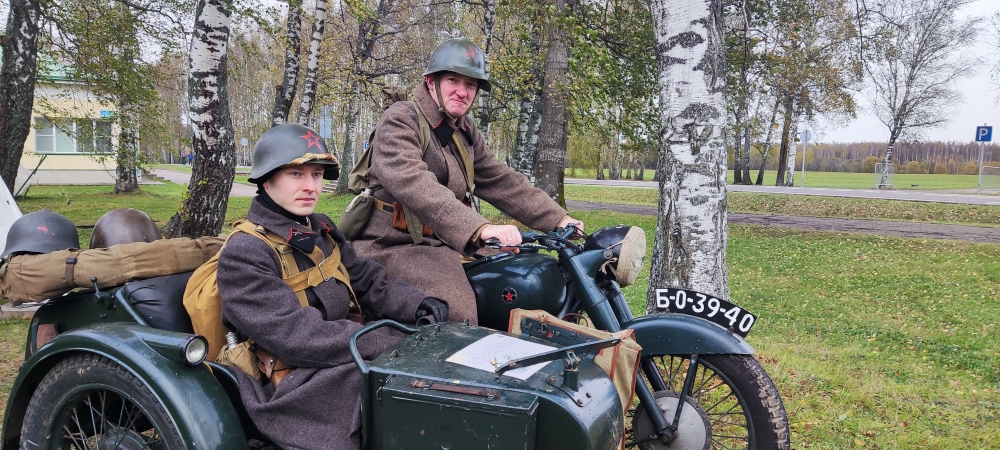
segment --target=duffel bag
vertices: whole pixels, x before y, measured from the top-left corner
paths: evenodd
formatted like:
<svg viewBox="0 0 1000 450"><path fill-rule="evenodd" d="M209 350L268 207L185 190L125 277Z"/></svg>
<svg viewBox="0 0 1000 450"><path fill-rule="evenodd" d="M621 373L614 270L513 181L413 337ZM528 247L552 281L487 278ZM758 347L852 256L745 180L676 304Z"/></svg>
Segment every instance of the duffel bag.
<svg viewBox="0 0 1000 450"><path fill-rule="evenodd" d="M13 256L0 273L0 297L8 298L14 306L27 302L40 301L61 295L77 287L93 288L92 278L96 278L99 288L105 288L121 285L131 281L179 273L194 270L220 251L225 237L202 237L197 239L185 238L162 239L151 242L142 242L114 245L110 247L84 250L63 250L45 254L29 254Z"/></svg>

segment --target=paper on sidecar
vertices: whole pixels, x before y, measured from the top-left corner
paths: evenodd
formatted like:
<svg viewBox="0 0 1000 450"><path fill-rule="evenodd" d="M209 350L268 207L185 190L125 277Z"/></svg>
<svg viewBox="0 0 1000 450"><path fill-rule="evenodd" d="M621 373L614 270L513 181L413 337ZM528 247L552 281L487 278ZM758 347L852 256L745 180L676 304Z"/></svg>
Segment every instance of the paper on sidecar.
<svg viewBox="0 0 1000 450"><path fill-rule="evenodd" d="M545 352L553 350L554 347L544 345L524 340L501 333L494 333L482 338L460 350L446 359L446 361L489 372L495 372L496 368L514 359L532 356ZM549 362L543 362L534 365L510 370L504 373L505 376L510 376L524 381L544 367Z"/></svg>

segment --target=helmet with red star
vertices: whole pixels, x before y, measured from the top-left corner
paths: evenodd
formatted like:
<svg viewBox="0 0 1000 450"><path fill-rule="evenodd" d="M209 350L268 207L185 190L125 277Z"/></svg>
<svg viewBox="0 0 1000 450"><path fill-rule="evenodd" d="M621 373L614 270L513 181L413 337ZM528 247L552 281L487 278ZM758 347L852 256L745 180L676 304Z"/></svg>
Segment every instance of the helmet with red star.
<svg viewBox="0 0 1000 450"><path fill-rule="evenodd" d="M468 39L464 38L453 38L445 41L438 45L432 54L427 67L423 74L425 76L441 72L453 72L479 80L479 88L486 91L490 91L491 87L486 70L486 63L485 56L480 47Z"/></svg>
<svg viewBox="0 0 1000 450"><path fill-rule="evenodd" d="M254 146L253 161L249 181L258 184L262 183L277 171L283 168L308 163L315 163L327 165L324 178L330 180L338 178L339 163L336 157L328 152L325 141L315 130L299 124L291 123L286 123L273 127L261 135Z"/></svg>
<svg viewBox="0 0 1000 450"><path fill-rule="evenodd" d="M43 209L25 215L17 219L9 229L2 256L22 254L45 254L60 250L81 248L79 238L75 224L65 216L47 209Z"/></svg>

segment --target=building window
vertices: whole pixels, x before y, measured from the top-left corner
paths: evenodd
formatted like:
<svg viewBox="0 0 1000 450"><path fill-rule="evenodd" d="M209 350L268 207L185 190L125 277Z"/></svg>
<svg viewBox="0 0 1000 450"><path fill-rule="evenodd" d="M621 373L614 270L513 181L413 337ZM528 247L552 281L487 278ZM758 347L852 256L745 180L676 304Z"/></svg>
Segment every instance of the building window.
<svg viewBox="0 0 1000 450"><path fill-rule="evenodd" d="M50 120L45 118L36 117L36 152L41 153L107 153L112 151L111 141L112 137L112 123L106 120L84 119L66 119L62 118Z"/></svg>

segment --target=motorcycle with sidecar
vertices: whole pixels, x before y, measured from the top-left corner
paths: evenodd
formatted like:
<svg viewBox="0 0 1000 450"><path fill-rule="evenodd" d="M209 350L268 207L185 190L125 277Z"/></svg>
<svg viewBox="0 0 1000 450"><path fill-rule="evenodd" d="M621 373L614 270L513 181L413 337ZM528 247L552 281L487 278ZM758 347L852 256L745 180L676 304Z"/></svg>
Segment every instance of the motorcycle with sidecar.
<svg viewBox="0 0 1000 450"><path fill-rule="evenodd" d="M477 299L481 327L456 323L434 324L415 329L387 321L370 323L352 337L352 353L362 376L362 449L484 448L618 449L624 437L626 447L646 449L790 448L788 421L779 393L743 338L757 317L725 300L681 288L656 291L658 314L633 318L619 287L625 264L641 267L641 251L621 252L623 241L646 244L640 228L610 227L589 235L582 246L572 241L573 228L547 233L525 232L518 253L502 252L465 265ZM270 443L251 422L241 403L234 368L206 360L207 342L193 332L181 299L189 273L138 281L103 291L97 288L48 300L33 316L25 345L25 359L8 398L0 443L5 448L268 448ZM496 368L488 371L449 362L470 345L504 334L513 309L544 310L557 317L586 317L596 328L612 332L630 328L642 350L633 404L623 406L609 377L589 357L614 340L582 341L572 332L560 333L547 324L523 322L518 340L547 347L533 355L491 362ZM353 344L359 336L386 325L411 335L373 361L362 361ZM509 369L535 367L535 372L522 377L510 376Z"/></svg>

